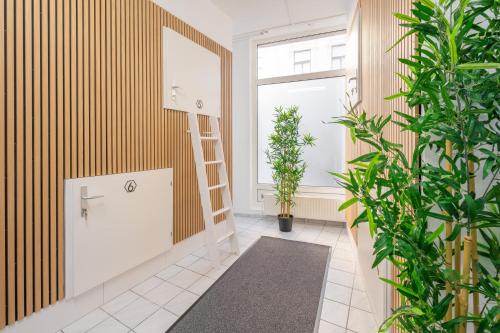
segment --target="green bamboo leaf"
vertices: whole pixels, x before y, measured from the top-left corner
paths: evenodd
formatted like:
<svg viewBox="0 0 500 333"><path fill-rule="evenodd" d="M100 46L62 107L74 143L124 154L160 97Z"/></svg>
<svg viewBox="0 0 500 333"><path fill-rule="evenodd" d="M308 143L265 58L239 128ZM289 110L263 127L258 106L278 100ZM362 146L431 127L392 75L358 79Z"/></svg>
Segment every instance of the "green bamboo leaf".
<svg viewBox="0 0 500 333"><path fill-rule="evenodd" d="M417 30L413 29L412 29L407 32L392 45L391 46L386 52L388 52L392 50L404 40L410 36L417 32Z"/></svg>
<svg viewBox="0 0 500 333"><path fill-rule="evenodd" d="M412 297L418 298L418 294L415 293L415 292L408 288L396 282L389 279L380 277L379 279L388 284L394 287L399 290L404 292L409 295L414 296Z"/></svg>
<svg viewBox="0 0 500 333"><path fill-rule="evenodd" d="M426 237L426 242L429 244L433 242L440 234L442 234L445 225L443 224L441 224L436 230Z"/></svg>
<svg viewBox="0 0 500 333"><path fill-rule="evenodd" d="M386 97L384 99L389 101L392 100L405 96L407 96L407 92L399 92L401 93L397 93L393 95Z"/></svg>
<svg viewBox="0 0 500 333"><path fill-rule="evenodd" d="M458 61L458 54L456 45L455 36L449 31L447 31L448 43L449 44L450 60L452 64L452 65L456 65Z"/></svg>
<svg viewBox="0 0 500 333"><path fill-rule="evenodd" d="M411 23L416 24L420 23L420 20L418 19L405 14L399 13L394 13L393 15L397 18L403 21Z"/></svg>
<svg viewBox="0 0 500 333"><path fill-rule="evenodd" d="M352 205L358 202L358 199L356 197L352 197L354 198L349 199L339 206L338 210L339 212L344 210L351 206Z"/></svg>

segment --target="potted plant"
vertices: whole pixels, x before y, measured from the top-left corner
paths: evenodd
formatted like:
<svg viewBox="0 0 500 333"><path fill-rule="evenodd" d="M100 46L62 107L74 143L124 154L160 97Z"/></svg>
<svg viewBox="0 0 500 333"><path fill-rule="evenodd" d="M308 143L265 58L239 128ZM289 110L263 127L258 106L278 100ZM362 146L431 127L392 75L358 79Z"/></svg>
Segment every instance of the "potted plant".
<svg viewBox="0 0 500 333"><path fill-rule="evenodd" d="M291 207L294 206L294 198L306 168L306 164L302 159L304 147L314 145L315 138L308 134L300 135L299 128L301 118L296 105L285 109L281 106L275 108L274 132L269 137L269 146L266 152L268 163L271 167L273 172L272 175L274 183L276 202L280 204L280 213L278 216L280 231L289 232L292 230L293 217L291 214Z"/></svg>

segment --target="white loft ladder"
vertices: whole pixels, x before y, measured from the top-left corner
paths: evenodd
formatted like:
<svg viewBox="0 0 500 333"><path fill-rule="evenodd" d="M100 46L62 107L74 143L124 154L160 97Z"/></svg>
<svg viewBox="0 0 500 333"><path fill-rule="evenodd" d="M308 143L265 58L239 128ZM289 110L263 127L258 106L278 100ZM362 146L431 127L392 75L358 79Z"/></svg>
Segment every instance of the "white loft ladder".
<svg viewBox="0 0 500 333"><path fill-rule="evenodd" d="M220 263L220 257L217 245L227 239L230 239L231 252L239 255L239 247L236 232L231 198L229 190L229 185L220 132L218 118L214 116L209 116L210 126L211 130L208 136L200 136L197 113L189 112L188 115L189 125L198 181L199 189L203 211L204 222L206 235L206 242L208 253L213 263L214 267L219 267ZM203 150L202 141L210 141L214 142L215 156L215 161L205 161ZM217 165L219 184L209 187L206 169L207 165ZM210 192L221 188L223 207L216 211L212 211L212 206ZM226 232L220 237L217 237L215 230L214 218L221 214L225 215Z"/></svg>

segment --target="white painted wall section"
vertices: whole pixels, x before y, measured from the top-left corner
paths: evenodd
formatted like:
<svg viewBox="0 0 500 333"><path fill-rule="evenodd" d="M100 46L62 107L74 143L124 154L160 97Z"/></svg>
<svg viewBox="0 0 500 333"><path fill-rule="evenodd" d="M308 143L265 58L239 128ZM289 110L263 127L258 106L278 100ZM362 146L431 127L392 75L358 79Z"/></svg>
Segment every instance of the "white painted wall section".
<svg viewBox="0 0 500 333"><path fill-rule="evenodd" d="M172 14L195 28L199 31L211 38L229 50L232 50L232 36L233 34L232 19L217 7L209 0L154 0L154 2Z"/></svg>

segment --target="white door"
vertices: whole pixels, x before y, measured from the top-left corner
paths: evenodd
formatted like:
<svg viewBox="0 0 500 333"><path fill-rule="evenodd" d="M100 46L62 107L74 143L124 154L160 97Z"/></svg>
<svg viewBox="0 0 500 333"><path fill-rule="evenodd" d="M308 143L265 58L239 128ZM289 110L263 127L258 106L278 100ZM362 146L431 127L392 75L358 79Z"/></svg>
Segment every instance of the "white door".
<svg viewBox="0 0 500 333"><path fill-rule="evenodd" d="M173 208L172 177L172 169L159 170L67 180L65 184L66 261L67 297L78 295L135 267L163 253L172 247ZM88 197L88 200L82 199L82 195ZM81 214L87 204L86 211Z"/></svg>

